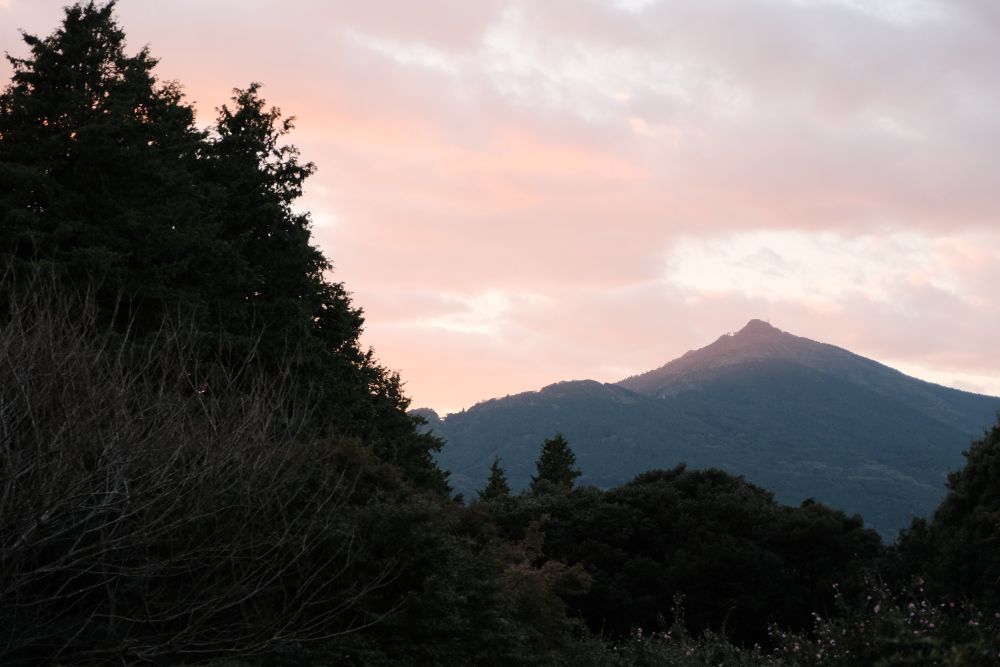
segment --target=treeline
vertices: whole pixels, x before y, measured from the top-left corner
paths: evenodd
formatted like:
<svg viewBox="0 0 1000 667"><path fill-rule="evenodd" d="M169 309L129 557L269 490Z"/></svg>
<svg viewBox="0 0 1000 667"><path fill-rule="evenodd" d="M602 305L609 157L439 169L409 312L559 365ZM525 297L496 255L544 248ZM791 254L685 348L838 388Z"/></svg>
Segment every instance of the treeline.
<svg viewBox="0 0 1000 667"><path fill-rule="evenodd" d="M586 636L606 641L591 644L579 664L633 665L995 665L1000 655L1000 517L1000 422L967 450L967 466L949 477L949 493L929 522L918 518L896 543L888 546L856 515L851 517L808 499L797 508L776 503L772 494L724 471L676 469L645 472L627 485L604 491L591 487L574 488L572 480L579 475L569 445L560 434L543 444L530 490L512 495L499 459L494 459L489 480L470 510L484 512L500 534L510 541L538 530L540 560L581 566L587 587L563 595L568 614L586 625Z"/></svg>
<svg viewBox="0 0 1000 667"><path fill-rule="evenodd" d="M778 505L769 493L721 471L654 470L617 489L578 488L572 445L559 435L542 444L531 489L512 495L499 460L481 497L467 505L453 498L431 455L441 444L408 415L400 381L359 344L363 317L343 285L329 280L330 262L312 243L308 216L292 207L313 169L286 140L292 121L264 102L257 83L236 91L208 129L199 129L178 85L157 81L154 60L145 49L130 56L109 4L69 6L61 26L49 37L23 36L30 54L11 58L14 75L0 101L0 664L185 664L508 665L749 664L993 664L998 654L1000 426L973 445L939 512L887 549L859 520L810 501L797 508Z"/></svg>

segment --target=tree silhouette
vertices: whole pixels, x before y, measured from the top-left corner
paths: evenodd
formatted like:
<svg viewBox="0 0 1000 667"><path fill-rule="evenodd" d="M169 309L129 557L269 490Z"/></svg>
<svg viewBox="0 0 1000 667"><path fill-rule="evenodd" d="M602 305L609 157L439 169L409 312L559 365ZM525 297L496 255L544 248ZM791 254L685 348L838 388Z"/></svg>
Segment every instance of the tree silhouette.
<svg viewBox="0 0 1000 667"><path fill-rule="evenodd" d="M575 456L561 433L556 433L555 436L544 441L539 458L536 464L538 474L532 477L530 488L534 492L545 492L551 490L567 491L571 489L575 480L581 475L581 471L575 467Z"/></svg>
<svg viewBox="0 0 1000 667"><path fill-rule="evenodd" d="M489 478L487 484L479 493L479 500L488 502L510 497L511 491L503 469L500 464L500 459L497 455L491 465Z"/></svg>
<svg viewBox="0 0 1000 667"><path fill-rule="evenodd" d="M25 273L43 266L60 276L68 287L95 285L99 315L140 341L179 314L193 321L200 333L200 353L207 361L230 360L237 367L252 356L254 363L272 374L290 375L317 406L313 423L318 435L358 436L386 461L402 467L417 484L445 491L445 478L430 456L442 443L432 436L418 433L397 375L383 368L359 340L364 318L342 285L328 279L331 263L312 243L309 216L292 208L314 166L300 161L296 148L284 142L293 122L261 99L258 83L235 91L231 104L221 106L215 127L206 132L195 128L193 108L185 103L179 84L156 81L155 61L144 48L135 55L126 54L125 35L114 19L114 1L101 6L89 1L66 8L62 26L49 37L23 36L31 52L26 58L8 57L14 69L12 82L0 95L0 265Z"/></svg>
<svg viewBox="0 0 1000 667"><path fill-rule="evenodd" d="M969 598L987 609L996 609L1000 604L1000 475L1000 415L998 422L965 452L966 464L962 469L949 474L948 481L949 492L933 516L929 530L932 583L948 596Z"/></svg>
<svg viewBox="0 0 1000 667"><path fill-rule="evenodd" d="M6 185L0 191L0 254L17 262L40 262L55 267L75 282L93 281L102 285L99 296L109 311L122 295L131 298L131 310L123 312L132 328L155 329L168 303L182 303L195 310L232 292L240 264L233 248L220 238L220 214L213 208L208 185L199 176L199 159L206 135L195 127L193 109L185 103L178 84L158 82L153 72L156 62L144 48L134 55L125 54L125 36L112 17L113 1L100 8L91 2L66 8L62 27L46 39L24 34L31 55L25 59L7 56L13 68L12 81L0 96L0 181Z"/></svg>

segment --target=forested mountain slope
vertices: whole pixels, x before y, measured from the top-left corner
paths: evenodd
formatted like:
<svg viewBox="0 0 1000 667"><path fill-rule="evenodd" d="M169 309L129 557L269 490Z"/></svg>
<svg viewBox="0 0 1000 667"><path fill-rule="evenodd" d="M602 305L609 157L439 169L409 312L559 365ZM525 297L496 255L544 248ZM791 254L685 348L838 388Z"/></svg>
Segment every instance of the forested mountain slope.
<svg viewBox="0 0 1000 667"><path fill-rule="evenodd" d="M849 351L784 332L756 319L734 334L725 335L709 346L688 353L658 369L612 384L584 381L560 382L536 391L487 401L443 419L424 411L434 431L448 440L438 462L451 472L454 488L471 495L482 486L494 457L500 456L514 489L528 485L539 443L557 430L568 437L583 473L579 483L611 488L644 471L684 463L694 468L715 467L740 475L775 492L780 501L798 503L810 496L850 513L859 512L869 524L890 537L913 517L928 515L942 498L947 472L962 466L961 452L994 421L1000 398L978 395L924 382Z"/></svg>

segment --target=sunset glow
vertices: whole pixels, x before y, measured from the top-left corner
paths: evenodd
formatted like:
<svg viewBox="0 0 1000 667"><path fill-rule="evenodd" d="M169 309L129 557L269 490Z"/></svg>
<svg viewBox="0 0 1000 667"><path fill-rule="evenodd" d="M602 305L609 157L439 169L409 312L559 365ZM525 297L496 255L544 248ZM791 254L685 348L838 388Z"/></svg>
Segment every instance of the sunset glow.
<svg viewBox="0 0 1000 667"><path fill-rule="evenodd" d="M180 80L205 125L233 88L260 80L264 97L298 120L291 139L318 168L302 204L313 216L315 238L366 315L365 338L384 365L400 371L414 405L454 412L482 400L569 379L612 381L656 367L758 317L792 333L848 348L923 379L1000 396L1000 112L1000 3L992 0L430 0L263 1L121 0L116 10L133 52L148 43L163 78ZM46 36L60 19L65 0L0 0L0 50L22 57L26 50L17 30Z"/></svg>

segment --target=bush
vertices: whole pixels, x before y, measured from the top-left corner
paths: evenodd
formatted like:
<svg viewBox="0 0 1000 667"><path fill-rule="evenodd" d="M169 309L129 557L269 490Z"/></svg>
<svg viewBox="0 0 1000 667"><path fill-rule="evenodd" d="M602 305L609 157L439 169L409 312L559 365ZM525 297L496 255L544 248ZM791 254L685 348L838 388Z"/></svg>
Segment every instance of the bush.
<svg viewBox="0 0 1000 667"><path fill-rule="evenodd" d="M166 327L140 345L97 326L92 303L85 298L55 298L53 288L34 284L30 290L6 292L0 343L0 600L0 662L7 664L45 660L74 663L202 660L214 656L249 656L288 651L300 645L354 632L374 593L394 576L394 562L366 558L369 534L357 506L359 484L376 465L359 445L347 440L322 442L298 437L310 406L288 402L287 387L258 375L249 363L236 370L200 365L192 351L193 332L181 326Z"/></svg>
<svg viewBox="0 0 1000 667"><path fill-rule="evenodd" d="M56 285L35 282L20 290L0 288L0 588L0 664L225 661L232 664L272 662L360 665L489 664L557 665L569 647L575 626L567 617L561 596L587 588L583 571L543 559L538 527L520 542L503 541L483 508L465 508L408 482L406 472L380 459L369 444L346 438L314 438L315 410L291 377L259 373L252 362L200 363L194 328L172 325L138 341L101 327L90 299L57 296Z"/></svg>
<svg viewBox="0 0 1000 667"><path fill-rule="evenodd" d="M773 628L771 634L777 645L776 655L798 665L850 667L861 665L884 667L910 665L938 665L946 667L965 667L995 665L1000 658L1000 618L985 614L968 604L935 602L925 594L922 581L918 579L907 590L894 590L885 585L870 584L867 594L859 601L840 599L842 609L839 617L827 619L814 614L815 625L811 633L789 633Z"/></svg>

